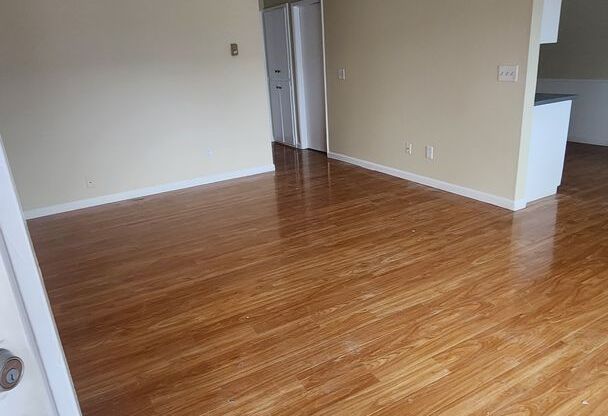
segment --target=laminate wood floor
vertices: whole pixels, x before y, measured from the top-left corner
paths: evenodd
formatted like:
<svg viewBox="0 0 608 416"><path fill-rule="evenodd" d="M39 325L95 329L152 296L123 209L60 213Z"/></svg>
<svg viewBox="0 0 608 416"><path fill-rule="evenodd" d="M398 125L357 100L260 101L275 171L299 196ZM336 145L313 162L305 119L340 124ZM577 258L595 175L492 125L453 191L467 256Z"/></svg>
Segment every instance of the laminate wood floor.
<svg viewBox="0 0 608 416"><path fill-rule="evenodd" d="M277 174L267 174L34 220L29 226L85 416L229 415L608 415L608 149L575 144L569 148L564 184L558 196L535 203L523 212L515 213L327 159L319 153L297 151L279 146L275 147Z"/></svg>

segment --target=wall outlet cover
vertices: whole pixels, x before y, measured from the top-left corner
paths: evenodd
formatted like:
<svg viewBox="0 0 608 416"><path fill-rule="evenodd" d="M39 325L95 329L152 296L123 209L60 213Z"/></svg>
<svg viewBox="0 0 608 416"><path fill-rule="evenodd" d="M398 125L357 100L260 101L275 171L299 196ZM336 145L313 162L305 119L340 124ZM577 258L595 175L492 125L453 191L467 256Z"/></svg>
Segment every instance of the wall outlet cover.
<svg viewBox="0 0 608 416"><path fill-rule="evenodd" d="M500 65L498 68L498 80L501 82L517 82L519 77L519 65Z"/></svg>

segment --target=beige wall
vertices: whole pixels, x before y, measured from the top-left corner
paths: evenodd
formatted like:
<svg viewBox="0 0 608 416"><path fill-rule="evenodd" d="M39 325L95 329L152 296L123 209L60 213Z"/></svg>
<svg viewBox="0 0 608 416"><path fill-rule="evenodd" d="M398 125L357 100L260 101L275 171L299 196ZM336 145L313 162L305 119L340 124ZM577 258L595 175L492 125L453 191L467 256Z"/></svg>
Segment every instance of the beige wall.
<svg viewBox="0 0 608 416"><path fill-rule="evenodd" d="M0 128L25 210L201 177L213 174L271 165L269 111L259 4L256 0L18 0L0 0ZM240 56L233 58L228 51L230 42L239 42ZM95 188L86 188L86 177L95 180Z"/></svg>
<svg viewBox="0 0 608 416"><path fill-rule="evenodd" d="M533 0L383 0L379 8L379 2L370 0L325 0L328 82L328 101L331 151L436 179L508 199L516 198L518 170L523 169L519 158L530 131L523 115L532 109L533 82L528 82L528 67L531 44L531 27L533 23ZM502 64L521 64L521 76L518 83L497 83L497 65ZM436 160L432 162L424 159L424 146L428 144L435 146ZM342 67L347 68L348 80L337 80L337 70ZM406 140L414 144L414 156L406 155L404 149ZM540 20L536 19L534 29L540 31Z"/></svg>
<svg viewBox="0 0 608 416"><path fill-rule="evenodd" d="M563 0L562 18L560 28L558 43L541 46L540 68L539 73L541 78L570 79L608 79L608 0Z"/></svg>

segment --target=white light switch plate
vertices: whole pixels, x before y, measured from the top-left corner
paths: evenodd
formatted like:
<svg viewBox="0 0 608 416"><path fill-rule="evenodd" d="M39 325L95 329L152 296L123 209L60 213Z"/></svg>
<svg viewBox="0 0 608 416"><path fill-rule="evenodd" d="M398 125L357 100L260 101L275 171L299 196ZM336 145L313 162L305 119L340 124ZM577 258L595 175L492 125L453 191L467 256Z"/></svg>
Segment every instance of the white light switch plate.
<svg viewBox="0 0 608 416"><path fill-rule="evenodd" d="M519 75L519 65L500 65L498 68L498 80L501 82L517 82Z"/></svg>
<svg viewBox="0 0 608 416"><path fill-rule="evenodd" d="M346 80L346 69L342 68L338 70L338 79L341 80Z"/></svg>

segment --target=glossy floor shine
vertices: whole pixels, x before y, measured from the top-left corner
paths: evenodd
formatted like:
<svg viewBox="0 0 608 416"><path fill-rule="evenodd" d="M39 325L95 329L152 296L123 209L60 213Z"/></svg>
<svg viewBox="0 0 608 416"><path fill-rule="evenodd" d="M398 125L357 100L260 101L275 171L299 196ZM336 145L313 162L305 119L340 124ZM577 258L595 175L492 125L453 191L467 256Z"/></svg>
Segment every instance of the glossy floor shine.
<svg viewBox="0 0 608 416"><path fill-rule="evenodd" d="M608 149L580 145L570 147L565 180L559 196L538 202L521 213L511 212L334 161L316 153L275 148L278 172L31 221L30 228L84 413L88 416L228 415L608 415Z"/></svg>

